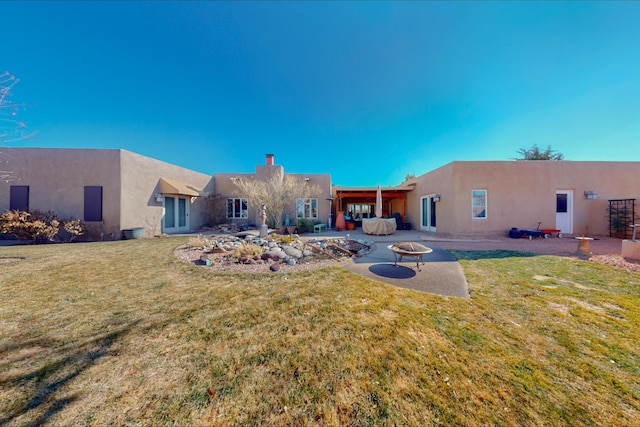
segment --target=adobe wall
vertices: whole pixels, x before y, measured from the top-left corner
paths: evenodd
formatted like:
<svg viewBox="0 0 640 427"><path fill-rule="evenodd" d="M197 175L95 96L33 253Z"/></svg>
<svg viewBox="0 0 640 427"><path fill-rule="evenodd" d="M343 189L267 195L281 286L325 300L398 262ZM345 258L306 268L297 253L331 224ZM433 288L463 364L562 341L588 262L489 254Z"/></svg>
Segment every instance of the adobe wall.
<svg viewBox="0 0 640 427"><path fill-rule="evenodd" d="M302 182L306 182L305 179L309 179L309 184L314 184L319 186L322 192L317 196L318 202L318 220L327 224L330 210L330 202L325 199L331 198L331 180L329 174L290 174L285 172L283 166L273 165L257 165L255 174L249 173L226 173L214 174L215 187L216 192L227 198L232 197L242 197L237 186L233 183L232 179L239 178L254 178L260 180L268 180L273 174L294 176ZM248 219L244 220L237 219L229 222L247 222L256 224L260 223L257 217L258 213L249 208ZM295 203L284 212L291 215L295 215ZM295 216L292 216L291 221L295 223Z"/></svg>
<svg viewBox="0 0 640 427"><path fill-rule="evenodd" d="M450 163L427 173L422 175L409 182L411 183L415 182L414 190L407 193L407 198L406 213L407 218L406 222L410 222L414 230L420 230L422 221L421 214L421 199L426 196L437 194L441 194L441 200L436 203L437 218L437 222L436 226L438 234L454 234L456 227L456 223L455 218L450 217L449 211L453 211L454 197L454 191L451 178L452 172L452 164Z"/></svg>
<svg viewBox="0 0 640 427"><path fill-rule="evenodd" d="M212 176L194 171L124 150L120 150L120 165L122 180L122 208L120 213L122 229L144 227L146 236L158 235L162 233L163 203L156 200L156 194L160 193L159 182L160 178L165 178L191 184L206 192L214 192L214 182ZM203 212L205 205L205 200L201 198L195 198L192 202L190 199L189 230L197 230L203 223Z"/></svg>
<svg viewBox="0 0 640 427"><path fill-rule="evenodd" d="M640 162L582 162L560 161L480 161L476 162L453 162L441 168L423 175L417 179L416 189L411 196L411 215L419 218L420 212L419 196L434 192L442 193L442 199L437 205L437 234L456 236L471 235L505 235L512 226L522 229L535 229L541 221L541 228L556 228L556 190L569 190L573 191L573 235L608 236L608 199L635 198L640 202ZM483 219L471 219L471 191L475 189L487 190L487 217ZM596 192L599 197L595 200L588 200L583 193L588 190Z"/></svg>
<svg viewBox="0 0 640 427"><path fill-rule="evenodd" d="M87 149L27 148L1 148L0 153L1 168L12 172L9 182L4 181L0 182L0 212L9 209L9 194L11 185L29 185L29 210L53 211L62 219L70 217L84 219L84 186L103 186L103 220L99 222L91 222L86 225L95 233L116 231L120 229L120 177L119 150Z"/></svg>

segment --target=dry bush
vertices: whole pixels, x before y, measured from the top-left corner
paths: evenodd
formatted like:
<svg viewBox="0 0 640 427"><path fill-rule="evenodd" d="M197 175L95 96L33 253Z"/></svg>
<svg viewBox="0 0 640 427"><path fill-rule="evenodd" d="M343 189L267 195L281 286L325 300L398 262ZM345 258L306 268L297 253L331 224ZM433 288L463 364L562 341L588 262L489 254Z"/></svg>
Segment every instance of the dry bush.
<svg viewBox="0 0 640 427"><path fill-rule="evenodd" d="M70 219L62 221L62 228L69 236L67 240L69 242L73 241L76 238L85 233L85 225L81 220L77 219Z"/></svg>
<svg viewBox="0 0 640 427"><path fill-rule="evenodd" d="M293 236L289 235L274 235L274 240L279 241L286 244L290 244L294 242L296 240Z"/></svg>
<svg viewBox="0 0 640 427"><path fill-rule="evenodd" d="M236 249L232 254L233 258L240 259L244 257L251 258L258 256L258 257L262 255L262 248L258 244L252 243L243 242L241 246Z"/></svg>
<svg viewBox="0 0 640 427"><path fill-rule="evenodd" d="M204 209L203 216L203 223L210 225L216 225L224 223L226 220L226 197L218 193L214 194L209 194L205 201L206 205Z"/></svg>
<svg viewBox="0 0 640 427"><path fill-rule="evenodd" d="M191 237L187 243L187 246L191 248L204 248L209 245L210 241L205 237L201 235L196 236L198 237Z"/></svg>
<svg viewBox="0 0 640 427"><path fill-rule="evenodd" d="M0 217L0 232L11 234L20 239L30 240L34 243L52 241L57 239L60 240L60 232L63 231L66 236L65 241L69 242L80 235L84 234L84 223L78 219L70 219L62 221L58 220L53 212L44 212L36 210L32 212L13 210L4 212Z"/></svg>

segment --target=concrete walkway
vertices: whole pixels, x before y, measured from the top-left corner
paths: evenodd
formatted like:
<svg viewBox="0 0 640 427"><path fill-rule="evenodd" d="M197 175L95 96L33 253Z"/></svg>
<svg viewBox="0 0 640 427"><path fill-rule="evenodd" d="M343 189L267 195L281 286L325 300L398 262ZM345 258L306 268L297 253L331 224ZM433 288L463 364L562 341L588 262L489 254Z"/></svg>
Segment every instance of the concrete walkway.
<svg viewBox="0 0 640 427"><path fill-rule="evenodd" d="M348 234L350 239L356 240L360 239L375 243L370 254L355 260L355 264L350 264L344 267L353 272L369 278L403 288L411 289L446 296L469 298L468 286L460 264L445 250L437 247L429 242L425 242L421 232L413 230L400 230L388 236L379 236L365 235L361 230L347 231L337 232L331 231L320 234L309 234L304 236L309 238L338 237L344 237ZM424 263L417 268L415 258L409 257L394 266L395 255L387 246L393 243L407 241L419 242L433 249L432 253L423 256Z"/></svg>

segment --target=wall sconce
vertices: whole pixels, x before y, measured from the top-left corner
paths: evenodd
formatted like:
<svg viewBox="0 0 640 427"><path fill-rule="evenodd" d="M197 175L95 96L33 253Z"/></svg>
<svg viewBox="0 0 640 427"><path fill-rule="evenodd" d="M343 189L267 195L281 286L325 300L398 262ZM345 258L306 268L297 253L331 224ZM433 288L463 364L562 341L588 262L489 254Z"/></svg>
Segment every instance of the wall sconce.
<svg viewBox="0 0 640 427"><path fill-rule="evenodd" d="M433 197L433 201L435 202L439 202L441 198L441 195L439 194L435 194Z"/></svg>
<svg viewBox="0 0 640 427"><path fill-rule="evenodd" d="M590 200L594 200L598 198L598 194L596 192L589 190L584 192L585 197Z"/></svg>
<svg viewBox="0 0 640 427"><path fill-rule="evenodd" d="M163 202L164 200L164 195L163 197L160 193L156 193L155 196L155 201L159 203Z"/></svg>
<svg viewBox="0 0 640 427"><path fill-rule="evenodd" d="M307 177L303 179L306 181L307 182L311 181L310 180L310 178Z"/></svg>

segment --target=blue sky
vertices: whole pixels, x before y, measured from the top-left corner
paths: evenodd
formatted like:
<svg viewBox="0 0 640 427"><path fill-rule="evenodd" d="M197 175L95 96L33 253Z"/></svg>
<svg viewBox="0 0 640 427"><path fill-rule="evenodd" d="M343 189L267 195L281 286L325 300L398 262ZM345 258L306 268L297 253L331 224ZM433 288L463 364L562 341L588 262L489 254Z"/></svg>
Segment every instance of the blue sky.
<svg viewBox="0 0 640 427"><path fill-rule="evenodd" d="M333 183L348 186L397 185L410 173L419 175L455 160L509 160L522 148L551 145L569 160L640 160L640 2L192 2L5 2L0 2L1 27L0 72L7 70L20 79L13 99L31 106L20 115L38 135L36 140L13 145L56 147L121 148L206 173L251 171L271 152L288 173L331 173Z"/></svg>

